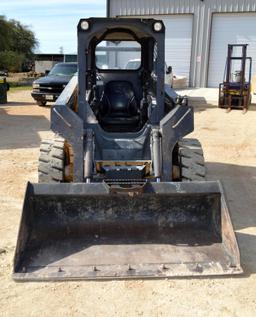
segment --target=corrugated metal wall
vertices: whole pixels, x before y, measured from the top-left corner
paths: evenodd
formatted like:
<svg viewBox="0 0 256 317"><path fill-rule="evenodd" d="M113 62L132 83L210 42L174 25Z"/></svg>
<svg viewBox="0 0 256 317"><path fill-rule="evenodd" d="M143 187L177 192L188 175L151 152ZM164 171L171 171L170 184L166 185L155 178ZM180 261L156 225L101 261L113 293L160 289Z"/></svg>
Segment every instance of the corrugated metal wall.
<svg viewBox="0 0 256 317"><path fill-rule="evenodd" d="M108 0L109 10L109 16L125 16L152 15L183 14L194 14L193 23L192 50L190 80L191 86L200 87L205 87L207 84L207 80L209 56L211 29L212 18L213 14L222 12L225 13L230 12L234 13L239 12L256 12L256 0L173 0Z"/></svg>

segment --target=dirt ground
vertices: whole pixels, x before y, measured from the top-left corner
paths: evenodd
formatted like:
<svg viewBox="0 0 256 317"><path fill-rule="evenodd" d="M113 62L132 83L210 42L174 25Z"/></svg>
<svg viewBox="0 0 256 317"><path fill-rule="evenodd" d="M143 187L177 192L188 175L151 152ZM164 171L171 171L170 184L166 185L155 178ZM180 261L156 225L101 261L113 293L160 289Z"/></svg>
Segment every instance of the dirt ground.
<svg viewBox="0 0 256 317"><path fill-rule="evenodd" d="M14 283L11 278L12 262L26 181L37 182L37 162L40 140L50 135L49 128L49 108L41 108L35 105L28 91L9 92L9 104L0 106L0 173L1 177L0 188L0 316L35 316L39 317L50 316L173 316L177 317L196 316L210 317L225 316L236 317L241 316L252 317L256 315L256 174L256 104L244 116L241 111L233 111L229 113L216 108L216 90L212 89L186 90L195 109L196 128L193 135L201 140L204 147L209 179L220 179L224 185L241 253L241 261L245 273L240 277L210 278L186 278L178 279L87 282L37 283Z"/></svg>

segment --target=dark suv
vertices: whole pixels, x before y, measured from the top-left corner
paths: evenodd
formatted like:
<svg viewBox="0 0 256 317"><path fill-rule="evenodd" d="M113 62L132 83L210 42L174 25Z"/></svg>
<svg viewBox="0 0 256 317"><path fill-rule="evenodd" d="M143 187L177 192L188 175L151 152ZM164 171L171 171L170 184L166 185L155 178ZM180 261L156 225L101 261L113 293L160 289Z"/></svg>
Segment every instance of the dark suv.
<svg viewBox="0 0 256 317"><path fill-rule="evenodd" d="M77 63L57 63L46 76L38 79L33 82L33 90L31 94L36 101L39 106L45 106L47 102L54 102L59 96L72 77L77 71Z"/></svg>

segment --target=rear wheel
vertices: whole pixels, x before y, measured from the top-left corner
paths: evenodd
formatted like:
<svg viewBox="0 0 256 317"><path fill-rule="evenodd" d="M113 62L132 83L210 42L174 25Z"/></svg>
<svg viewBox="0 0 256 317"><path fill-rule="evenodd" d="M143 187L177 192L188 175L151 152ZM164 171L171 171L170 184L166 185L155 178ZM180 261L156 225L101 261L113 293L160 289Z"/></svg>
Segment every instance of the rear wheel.
<svg viewBox="0 0 256 317"><path fill-rule="evenodd" d="M39 183L48 183L69 182L72 180L71 173L71 157L69 149L64 139L58 137L53 140L43 140L41 144L40 151L38 170L38 179Z"/></svg>
<svg viewBox="0 0 256 317"><path fill-rule="evenodd" d="M180 180L185 182L192 181L205 181L206 171L203 152L201 144L197 139L182 139L178 144L178 152L180 167Z"/></svg>

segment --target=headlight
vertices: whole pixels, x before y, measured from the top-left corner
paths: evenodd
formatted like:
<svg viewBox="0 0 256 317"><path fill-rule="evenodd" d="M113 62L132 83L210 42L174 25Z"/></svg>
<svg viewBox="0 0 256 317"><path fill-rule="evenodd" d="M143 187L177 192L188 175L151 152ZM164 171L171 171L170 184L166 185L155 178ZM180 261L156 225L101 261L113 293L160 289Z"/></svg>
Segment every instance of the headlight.
<svg viewBox="0 0 256 317"><path fill-rule="evenodd" d="M80 25L82 30L86 30L85 31L89 29L89 22L87 21L82 21Z"/></svg>
<svg viewBox="0 0 256 317"><path fill-rule="evenodd" d="M160 22L155 22L153 27L154 29L154 31L159 32L162 30L163 26L164 25Z"/></svg>
<svg viewBox="0 0 256 317"><path fill-rule="evenodd" d="M35 83L34 82L32 86L33 88L34 89L40 88L40 84Z"/></svg>

